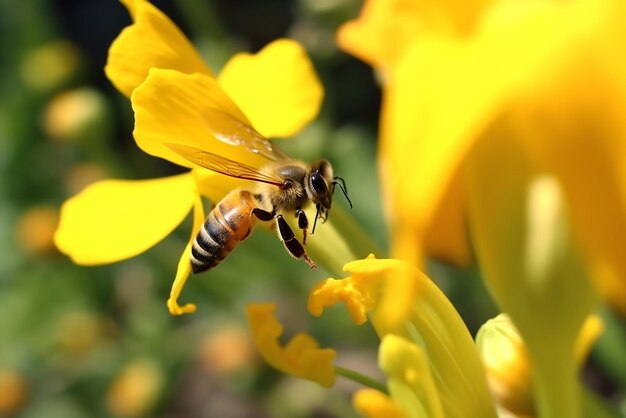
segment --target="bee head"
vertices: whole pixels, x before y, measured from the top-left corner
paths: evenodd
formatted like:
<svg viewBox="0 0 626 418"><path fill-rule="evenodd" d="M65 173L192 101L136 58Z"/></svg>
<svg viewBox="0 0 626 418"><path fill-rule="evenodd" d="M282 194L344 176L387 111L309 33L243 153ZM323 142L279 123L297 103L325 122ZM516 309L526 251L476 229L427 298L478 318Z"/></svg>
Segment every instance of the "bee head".
<svg viewBox="0 0 626 418"><path fill-rule="evenodd" d="M309 175L305 184L306 191L310 199L315 205L317 210L312 233L314 233L316 224L319 217L324 223L327 218L328 212L331 207L334 188L338 185L352 208L352 204L347 194L347 190L343 178L339 177L333 177L333 170L331 164L326 160L320 160L312 165Z"/></svg>
<svg viewBox="0 0 626 418"><path fill-rule="evenodd" d="M317 207L325 212L331 208L333 192L333 170L331 164L326 160L321 160L312 164L305 186L307 194L310 199Z"/></svg>

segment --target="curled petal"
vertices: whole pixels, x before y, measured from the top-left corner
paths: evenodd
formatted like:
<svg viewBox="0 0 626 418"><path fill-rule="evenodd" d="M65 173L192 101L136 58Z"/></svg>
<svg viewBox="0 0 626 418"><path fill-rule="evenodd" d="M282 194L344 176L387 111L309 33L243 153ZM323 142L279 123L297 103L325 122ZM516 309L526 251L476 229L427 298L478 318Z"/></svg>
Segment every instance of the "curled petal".
<svg viewBox="0 0 626 418"><path fill-rule="evenodd" d="M366 322L368 312L377 307L383 307L382 323L386 323L389 318L400 323L408 314L415 292L415 280L406 262L393 259L376 259L372 254L365 259L349 262L344 266L344 270L350 273L349 277L339 280L330 278L319 283L311 292L308 303L308 311L315 316L321 316L325 307L334 305L338 302L344 302L353 321L358 324ZM395 295L397 289L400 289L398 297L391 297L388 292L393 289ZM390 282L402 281L405 285L399 286L390 286ZM393 306L386 306L388 298L394 300ZM393 280L386 280L388 273L393 273ZM384 305L378 304L381 299ZM376 314L382 316L380 310Z"/></svg>
<svg viewBox="0 0 626 418"><path fill-rule="evenodd" d="M380 262L371 254L367 259L354 261L346 264L343 270L353 273L348 278L338 280L330 278L322 281L311 291L308 303L308 311L315 316L321 316L325 307L334 305L339 302L345 303L353 322L360 325L367 321L367 313L373 309L380 287L380 281L376 274L380 272Z"/></svg>
<svg viewBox="0 0 626 418"><path fill-rule="evenodd" d="M170 314L176 316L189 313L194 313L196 310L196 305L189 303L181 307L178 303L178 299L191 272L191 264L190 260L191 248L197 234L205 219L202 200L200 196L196 196L194 203L193 224L191 236L179 261L175 279L172 286L167 304Z"/></svg>
<svg viewBox="0 0 626 418"><path fill-rule="evenodd" d="M141 253L156 244L178 226L189 212L195 195L195 187L192 177L187 174L157 179L136 181L108 180L97 182L88 187L77 195L67 200L62 206L60 223L55 235L55 243L60 250L70 256L75 263L86 265L106 264L128 258Z"/></svg>
<svg viewBox="0 0 626 418"><path fill-rule="evenodd" d="M131 95L132 91L143 82L151 68L173 69L186 73L198 72L211 76L211 71L205 64L191 43L174 23L158 9L145 0L123 0L133 19L134 23L123 30L110 47L105 73L118 90L127 96Z"/></svg>
<svg viewBox="0 0 626 418"><path fill-rule="evenodd" d="M309 312L315 316L320 316L323 312L324 307L334 305L338 302L344 302L350 314L352 321L359 325L367 322L367 313L374 307L374 300L371 294L369 287L366 283L360 282L349 277L349 278L338 280L330 278L322 281L312 290L309 297L308 308Z"/></svg>
<svg viewBox="0 0 626 418"><path fill-rule="evenodd" d="M364 418L402 418L406 416L402 411L389 396L377 390L368 388L357 391L353 397L352 402L356 411Z"/></svg>
<svg viewBox="0 0 626 418"><path fill-rule="evenodd" d="M238 105L251 121L256 130L266 137L289 137L297 133L318 114L323 96L323 89L311 62L302 46L296 41L281 39L273 42L256 54L238 54L229 61L219 75L219 84Z"/></svg>
<svg viewBox="0 0 626 418"><path fill-rule="evenodd" d="M296 334L285 347L281 346L278 339L283 334L283 328L274 316L276 308L275 304L250 304L247 309L249 325L252 331L254 341L263 357L273 367L285 373L316 382L325 387L331 387L335 381L335 373L333 363L336 354L335 350L319 348L318 344L311 336L304 334Z"/></svg>

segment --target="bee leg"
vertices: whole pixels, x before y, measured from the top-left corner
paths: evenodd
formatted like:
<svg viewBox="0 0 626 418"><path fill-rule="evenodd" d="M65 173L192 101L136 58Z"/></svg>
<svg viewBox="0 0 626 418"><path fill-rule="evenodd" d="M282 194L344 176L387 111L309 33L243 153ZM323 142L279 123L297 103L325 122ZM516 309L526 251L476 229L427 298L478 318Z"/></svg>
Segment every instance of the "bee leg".
<svg viewBox="0 0 626 418"><path fill-rule="evenodd" d="M308 256L302 244L295 238L295 234L282 215L278 214L276 217L276 222L278 229L278 234L287 251L296 259L303 258L311 268L316 268L315 264Z"/></svg>
<svg viewBox="0 0 626 418"><path fill-rule="evenodd" d="M307 244L306 243L308 224L308 219L305 212L300 208L299 208L297 209L296 210L296 216L298 220L298 227L302 230L303 236L302 246L303 245Z"/></svg>
<svg viewBox="0 0 626 418"><path fill-rule="evenodd" d="M252 210L252 214L256 216L259 220L264 221L269 221L273 219L274 218L274 214L265 210L259 208L255 208Z"/></svg>

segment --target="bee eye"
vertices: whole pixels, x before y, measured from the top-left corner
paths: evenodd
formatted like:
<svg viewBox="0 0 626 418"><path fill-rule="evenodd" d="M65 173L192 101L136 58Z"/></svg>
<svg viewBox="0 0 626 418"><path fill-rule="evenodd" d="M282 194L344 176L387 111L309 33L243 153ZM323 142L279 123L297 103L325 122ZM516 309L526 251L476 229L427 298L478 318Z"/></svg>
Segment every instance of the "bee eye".
<svg viewBox="0 0 626 418"><path fill-rule="evenodd" d="M322 194L326 193L327 189L326 183L324 179L320 174L316 172L311 175L311 185L313 189L313 191L317 193L318 194Z"/></svg>

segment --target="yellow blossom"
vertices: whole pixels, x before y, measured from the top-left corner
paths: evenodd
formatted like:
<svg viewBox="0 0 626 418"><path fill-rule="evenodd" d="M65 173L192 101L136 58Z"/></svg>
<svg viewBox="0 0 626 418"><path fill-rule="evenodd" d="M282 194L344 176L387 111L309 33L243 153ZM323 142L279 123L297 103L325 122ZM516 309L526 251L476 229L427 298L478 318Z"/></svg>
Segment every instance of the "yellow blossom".
<svg viewBox="0 0 626 418"><path fill-rule="evenodd" d="M185 144L254 166L260 166L264 161L253 154L219 140L215 135L231 135L223 120L233 120L256 127L264 136L290 136L296 133L316 115L321 103L323 92L311 63L302 47L294 41L284 39L273 42L256 55L245 54L234 56L217 79L179 29L161 12L146 0L125 0L134 23L122 31L111 47L105 72L117 89L131 98L135 116L134 137L139 147L150 154L193 169L187 173L166 178L137 181L107 180L95 183L63 204L60 224L55 237L56 246L78 263L90 265L113 262L134 256L153 246L177 227L193 208L194 226L189 243L180 260L168 306L172 315L195 311L195 305L179 306L177 300L190 272L189 247L203 220L202 195L218 202L228 191L245 183L198 167L181 158L164 144L171 143Z"/></svg>
<svg viewBox="0 0 626 418"><path fill-rule="evenodd" d="M483 417L496 416L488 393L483 369L472 339L460 316L442 292L420 271L403 260L369 258L353 261L343 267L351 276L340 280L326 279L312 291L309 298L309 310L312 315L319 316L325 307L344 301L354 323L361 324L370 316L374 327L382 341L379 354L379 361L388 378L388 384L394 400L407 415L416 408L427 411L440 411L431 416L459 417L478 416ZM390 282L397 279L411 282L405 286L413 289L411 307L402 321L386 321L387 317L379 312L382 297L388 290ZM415 393L421 394L415 399Z"/></svg>
<svg viewBox="0 0 626 418"><path fill-rule="evenodd" d="M457 2L425 2L368 0L359 19L344 26L338 34L340 46L367 61L383 73L383 101L380 138L381 174L391 231L391 256L419 265L424 255L435 255L459 262L467 261L467 229L471 233L480 267L499 306L510 314L525 341L538 376L534 389L539 409L544 416L578 416L580 409L576 371L571 353L582 324L597 302L593 286L612 304L626 311L626 262L622 252L626 244L625 144L626 128L626 55L622 46L626 35L626 5L620 0L528 1L468 2L461 7ZM391 281L389 295L383 295L380 312L389 322L405 317L413 298L406 280ZM435 252L431 250L433 231L441 231Z"/></svg>
<svg viewBox="0 0 626 418"><path fill-rule="evenodd" d="M295 336L283 347L277 339L283 334L283 328L274 316L277 307L272 304L252 304L247 307L248 319L254 341L264 359L276 369L295 376L316 382L325 387L331 387L335 381L335 370L333 364L336 354L335 350L319 348L318 343L309 335L300 333Z"/></svg>
<svg viewBox="0 0 626 418"><path fill-rule="evenodd" d="M39 206L27 210L22 216L17 223L15 232L18 243L23 250L32 254L47 254L52 253L55 249L53 241L54 232L57 226L59 216L57 208L46 206Z"/></svg>
<svg viewBox="0 0 626 418"><path fill-rule="evenodd" d="M395 251L416 258L429 246L430 231L449 222L462 228L447 229L447 258L461 259L464 228L458 217L464 216L463 199L459 199L459 173L473 143L504 127L522 138L546 167L560 176L571 202L575 232L592 264L604 295L620 307L620 295L626 294L626 282L617 279L626 268L619 249L623 248L624 208L623 164L624 108L621 104L626 93L623 67L626 61L620 45L625 36L623 21L626 17L623 3L615 0L559 2L472 2L460 7L434 2L386 1L368 0L358 21L347 23L338 34L339 43L345 49L386 71L381 127L382 175L390 208Z"/></svg>
<svg viewBox="0 0 626 418"><path fill-rule="evenodd" d="M490 389L495 399L501 407L519 416L535 416L532 388L533 371L525 344L515 326L506 314L501 314L487 321L480 329L476 338L476 343L481 355L486 371ZM602 331L603 326L599 316L592 315L586 319L576 342L574 355L578 369L583 366L593 345Z"/></svg>
<svg viewBox="0 0 626 418"><path fill-rule="evenodd" d="M110 385L106 394L106 403L108 408L113 415L120 417L126 417L130 418L144 416L150 411L155 404L164 386L164 374L160 367L153 361L149 359L136 359L125 365Z"/></svg>
<svg viewBox="0 0 626 418"><path fill-rule="evenodd" d="M2 394L0 398L0 416L12 416L17 413L28 397L29 388L25 378L22 374L15 370L3 368L0 371L0 390Z"/></svg>

